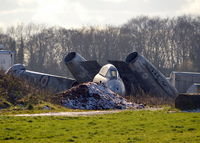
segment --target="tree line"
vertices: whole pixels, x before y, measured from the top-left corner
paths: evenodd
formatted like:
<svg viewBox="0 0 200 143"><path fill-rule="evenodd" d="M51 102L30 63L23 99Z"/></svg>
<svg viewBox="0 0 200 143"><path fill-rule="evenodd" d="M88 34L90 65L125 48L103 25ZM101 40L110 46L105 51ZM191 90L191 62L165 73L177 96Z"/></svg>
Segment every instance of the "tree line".
<svg viewBox="0 0 200 143"><path fill-rule="evenodd" d="M69 52L75 51L79 53L88 60L96 60L103 65L109 60L124 60L129 53L136 51L145 57L159 69L163 73L168 76L171 71L200 71L200 16L183 16L171 18L150 17L144 16L133 18L122 25L118 26L92 27L84 27L77 29L68 29L61 27L49 27L45 25L31 23L26 25L24 24L9 27L3 31L0 31L0 44L3 44L6 50L10 50L15 52L15 63L23 63L28 69L41 72L65 76L71 76L63 62L63 57Z"/></svg>

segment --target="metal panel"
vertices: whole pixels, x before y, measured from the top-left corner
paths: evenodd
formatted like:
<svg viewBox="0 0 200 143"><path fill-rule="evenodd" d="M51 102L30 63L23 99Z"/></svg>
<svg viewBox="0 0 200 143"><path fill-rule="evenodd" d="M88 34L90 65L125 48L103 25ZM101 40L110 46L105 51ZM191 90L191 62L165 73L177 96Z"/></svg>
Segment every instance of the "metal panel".
<svg viewBox="0 0 200 143"><path fill-rule="evenodd" d="M175 88L176 86L176 90L177 89L179 93L185 93L189 87L195 83L200 83L200 73L196 72L179 72L173 71L170 75L170 81Z"/></svg>

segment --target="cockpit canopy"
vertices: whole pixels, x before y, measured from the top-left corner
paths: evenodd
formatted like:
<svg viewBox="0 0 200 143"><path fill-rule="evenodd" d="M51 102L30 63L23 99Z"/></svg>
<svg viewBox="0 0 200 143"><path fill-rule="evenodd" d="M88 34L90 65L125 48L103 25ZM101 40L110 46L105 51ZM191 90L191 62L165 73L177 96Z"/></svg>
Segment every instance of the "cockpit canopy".
<svg viewBox="0 0 200 143"><path fill-rule="evenodd" d="M104 66L103 66L99 72L99 74L105 77L110 78L118 78L119 76L118 72L115 66L111 65L112 64L108 64Z"/></svg>

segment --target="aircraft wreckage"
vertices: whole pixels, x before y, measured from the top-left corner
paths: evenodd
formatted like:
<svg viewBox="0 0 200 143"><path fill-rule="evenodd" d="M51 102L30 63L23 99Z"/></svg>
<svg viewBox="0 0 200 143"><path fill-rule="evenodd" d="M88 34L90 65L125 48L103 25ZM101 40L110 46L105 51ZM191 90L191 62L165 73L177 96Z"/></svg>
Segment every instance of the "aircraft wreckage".
<svg viewBox="0 0 200 143"><path fill-rule="evenodd" d="M177 89L171 85L164 75L153 66L147 59L135 52L132 53L127 56L125 61L109 61L108 60L109 64L102 66L96 61L88 61L79 54L75 52L71 52L64 57L65 64L75 79L66 78L64 77L47 74L26 70L24 66L20 64L16 64L8 69L7 73L26 80L31 83L42 88L46 89L50 89L52 92L57 93L71 88L76 85L83 83L92 81L98 83L102 83L106 85L109 89L116 93L120 95L135 95L141 88L144 92L154 96L163 97L169 97L175 99L177 95Z"/></svg>

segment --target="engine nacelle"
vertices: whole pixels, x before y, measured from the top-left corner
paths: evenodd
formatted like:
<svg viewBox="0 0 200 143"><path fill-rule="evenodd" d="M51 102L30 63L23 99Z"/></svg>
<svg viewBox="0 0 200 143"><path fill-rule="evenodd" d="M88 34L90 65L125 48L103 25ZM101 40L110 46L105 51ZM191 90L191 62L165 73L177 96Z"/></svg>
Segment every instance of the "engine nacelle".
<svg viewBox="0 0 200 143"><path fill-rule="evenodd" d="M129 54L126 59L126 62L132 71L134 76L136 77L139 83L141 88L146 92L151 93L149 94L162 97L168 97L175 98L177 95L177 90L169 83L164 75L159 71L146 59L142 56L137 53L138 52L134 52L130 54Z"/></svg>
<svg viewBox="0 0 200 143"><path fill-rule="evenodd" d="M81 62L85 62L87 60L84 58L79 54L75 52L72 52L68 54L64 59L64 61L70 71L75 79L76 79L78 83L80 83L87 82L92 80L90 76L89 75L88 71L81 65Z"/></svg>

